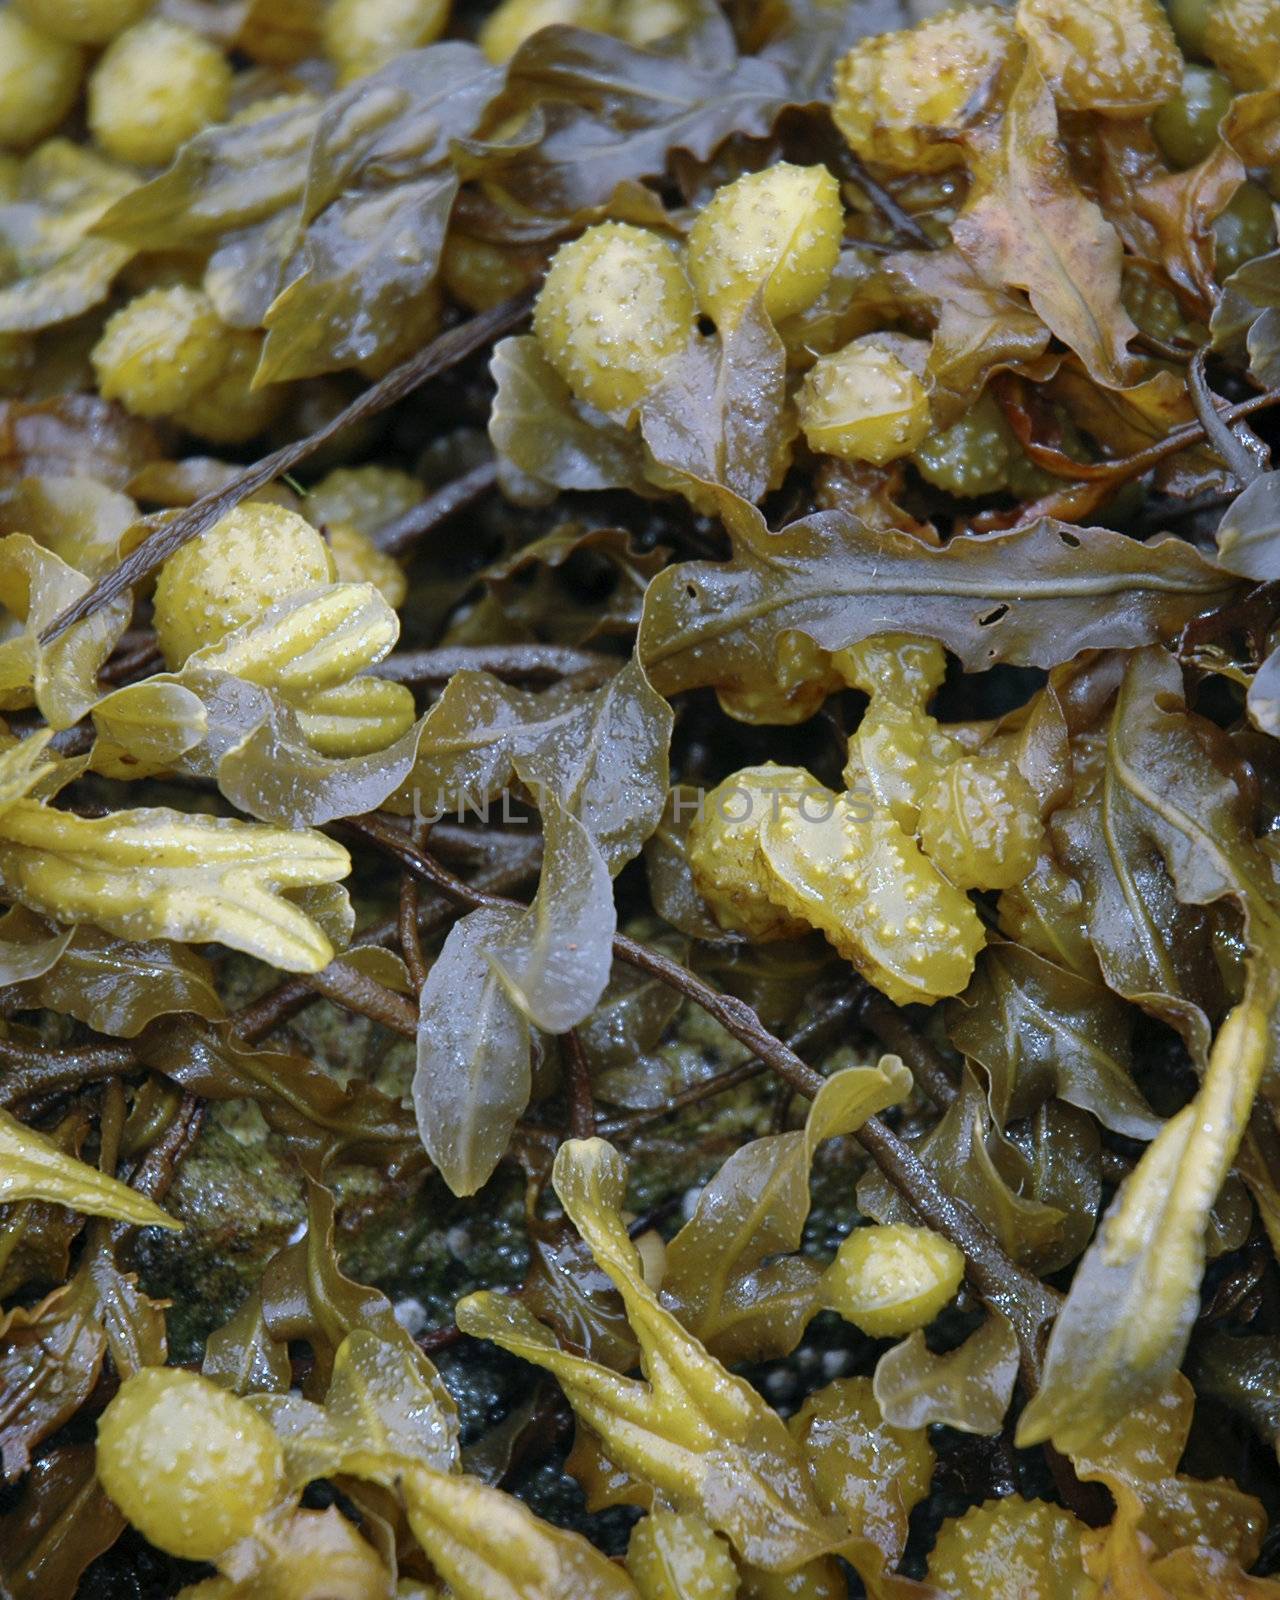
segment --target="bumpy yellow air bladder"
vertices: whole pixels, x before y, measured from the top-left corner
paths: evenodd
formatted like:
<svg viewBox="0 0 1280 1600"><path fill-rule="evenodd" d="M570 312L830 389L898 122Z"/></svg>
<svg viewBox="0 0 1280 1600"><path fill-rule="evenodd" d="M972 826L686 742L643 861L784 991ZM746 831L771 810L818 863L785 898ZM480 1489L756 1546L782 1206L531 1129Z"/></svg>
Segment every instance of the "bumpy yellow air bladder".
<svg viewBox="0 0 1280 1600"><path fill-rule="evenodd" d="M970 755L925 709L945 672L945 654L936 642L896 634L878 636L830 656L830 669L870 695L870 705L850 742L844 792L829 790L804 769L765 764L735 772L706 796L688 834L688 858L694 882L724 929L762 943L818 929L866 978L896 1003L929 1003L964 990L985 937L981 920L966 891L971 888L1006 888L1021 881L1036 860L1043 830L1035 794L1011 761L994 753Z"/></svg>

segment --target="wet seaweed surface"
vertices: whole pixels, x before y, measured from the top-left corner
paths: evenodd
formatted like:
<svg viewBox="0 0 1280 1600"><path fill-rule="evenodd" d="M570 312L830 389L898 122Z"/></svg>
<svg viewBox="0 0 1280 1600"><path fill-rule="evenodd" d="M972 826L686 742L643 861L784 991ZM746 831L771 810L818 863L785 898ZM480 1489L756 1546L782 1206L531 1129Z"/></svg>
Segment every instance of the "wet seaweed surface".
<svg viewBox="0 0 1280 1600"><path fill-rule="evenodd" d="M889 0L505 0L493 7L434 0L14 0L0 11L0 1589L2 1600L834 1600L1266 1600L1280 1571L1280 499L1271 462L1280 385L1280 6L1269 0L1035 0L951 8Z"/></svg>

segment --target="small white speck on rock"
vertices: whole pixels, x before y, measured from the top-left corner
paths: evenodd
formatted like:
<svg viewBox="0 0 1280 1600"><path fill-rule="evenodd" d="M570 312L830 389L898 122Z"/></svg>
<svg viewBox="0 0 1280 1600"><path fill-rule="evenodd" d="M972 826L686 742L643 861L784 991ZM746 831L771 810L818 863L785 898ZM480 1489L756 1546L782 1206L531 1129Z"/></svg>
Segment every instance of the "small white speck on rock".
<svg viewBox="0 0 1280 1600"><path fill-rule="evenodd" d="M843 1375L847 1370L849 1363L849 1351L834 1349L830 1349L823 1352L821 1359L821 1368L824 1379L831 1381Z"/></svg>
<svg viewBox="0 0 1280 1600"><path fill-rule="evenodd" d="M410 1336L415 1338L426 1329L428 1322L427 1310L416 1297L407 1297L394 1304L393 1311L396 1320Z"/></svg>

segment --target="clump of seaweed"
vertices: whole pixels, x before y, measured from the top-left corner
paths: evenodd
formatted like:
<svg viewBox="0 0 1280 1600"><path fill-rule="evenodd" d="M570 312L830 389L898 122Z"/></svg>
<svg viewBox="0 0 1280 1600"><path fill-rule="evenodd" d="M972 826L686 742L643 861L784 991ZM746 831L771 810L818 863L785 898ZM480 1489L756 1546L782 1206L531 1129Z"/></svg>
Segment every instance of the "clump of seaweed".
<svg viewBox="0 0 1280 1600"><path fill-rule="evenodd" d="M834 1600L1262 1599L1272 1595L1280 1495L1280 848L1280 555L1270 450L1277 361L1280 8L1271 0L1029 0L917 14L838 0L507 0L487 8L414 0L156 8L141 0L14 0L0 11L0 1357L0 1596L30 1600L150 1593L192 1600ZM219 1139L283 1214L251 1250L194 1174Z"/></svg>

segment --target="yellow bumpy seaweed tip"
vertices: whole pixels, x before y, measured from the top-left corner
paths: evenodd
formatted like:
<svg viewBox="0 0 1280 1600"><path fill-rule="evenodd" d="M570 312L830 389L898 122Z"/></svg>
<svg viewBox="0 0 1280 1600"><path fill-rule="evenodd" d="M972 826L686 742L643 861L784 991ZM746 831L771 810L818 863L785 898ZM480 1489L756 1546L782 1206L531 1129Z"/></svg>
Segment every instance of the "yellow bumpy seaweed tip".
<svg viewBox="0 0 1280 1600"><path fill-rule="evenodd" d="M156 585L155 620L158 642L170 668L179 667L193 651L217 642L288 595L333 581L333 560L321 535L299 515L276 505L251 503L237 508L219 520L208 532L187 544L165 562Z"/></svg>
<svg viewBox="0 0 1280 1600"><path fill-rule="evenodd" d="M782 162L720 188L698 215L687 239L687 265L702 308L722 328L729 326L756 292L763 289L764 310L775 323L805 309L825 290L837 262L843 226L843 211L837 181L824 166L802 167Z"/></svg>
<svg viewBox="0 0 1280 1600"><path fill-rule="evenodd" d="M836 67L833 119L853 151L862 160L902 172L934 173L962 163L961 146L945 136L959 132L981 104L984 92L1002 72L1016 42L1012 14L998 7L975 6L946 11L916 27L859 42Z"/></svg>
<svg viewBox="0 0 1280 1600"><path fill-rule="evenodd" d="M693 332L695 309L693 290L673 246L651 231L619 223L605 223L591 228L556 252L534 309L533 326L546 357L579 399L601 410L630 415L659 382L668 362L685 348Z"/></svg>
<svg viewBox="0 0 1280 1600"><path fill-rule="evenodd" d="M126 1379L103 1413L98 1423L97 1470L102 1487L132 1524L156 1547L187 1560L213 1561L233 1543L251 1533L258 1521L285 1493L283 1449L268 1423L246 1402L203 1377L183 1369L146 1367Z"/></svg>
<svg viewBox="0 0 1280 1600"><path fill-rule="evenodd" d="M807 375L796 401L802 430L812 450L844 459L882 465L917 450L929 429L930 415L927 393L919 378L896 354L869 337L819 359Z"/></svg>
<svg viewBox="0 0 1280 1600"><path fill-rule="evenodd" d="M856 1228L842 1243L823 1281L824 1303L873 1338L899 1337L931 1323L958 1290L964 1274L964 1257L957 1247L929 1228L874 1224Z"/></svg>

